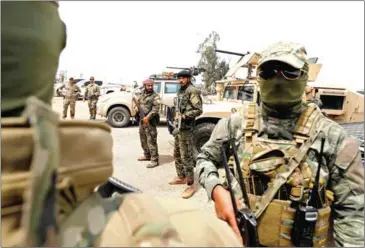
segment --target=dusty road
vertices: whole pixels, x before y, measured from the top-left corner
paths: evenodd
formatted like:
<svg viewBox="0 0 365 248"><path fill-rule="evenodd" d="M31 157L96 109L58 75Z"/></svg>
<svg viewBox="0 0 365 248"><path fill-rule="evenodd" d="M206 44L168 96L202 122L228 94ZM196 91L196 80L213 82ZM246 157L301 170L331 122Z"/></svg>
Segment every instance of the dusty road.
<svg viewBox="0 0 365 248"><path fill-rule="evenodd" d="M148 162L138 162L137 158L143 154L140 145L138 130L138 126L133 125L126 128L112 128L112 134L114 142L113 150L114 154L114 176L140 189L144 192L154 195L176 198L180 198L185 186L183 185L169 185L168 182L176 175L174 163L172 142L174 138L169 134L165 125L158 126L158 140L160 159L160 166L150 169L145 168ZM204 189L200 188L196 194L191 198L185 200L195 202L201 209L205 209L214 213L214 208L212 203L208 201L206 193ZM76 106L76 112L75 119L88 120L89 116L87 102L77 101ZM53 109L62 115L62 98L56 97L53 100ZM96 121L104 122L107 120L99 116Z"/></svg>

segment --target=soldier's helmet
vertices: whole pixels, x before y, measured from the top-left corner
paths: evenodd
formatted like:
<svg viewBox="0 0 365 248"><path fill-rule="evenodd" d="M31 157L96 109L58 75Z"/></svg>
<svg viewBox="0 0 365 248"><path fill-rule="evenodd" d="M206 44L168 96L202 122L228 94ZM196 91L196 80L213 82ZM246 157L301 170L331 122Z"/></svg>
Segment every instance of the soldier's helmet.
<svg viewBox="0 0 365 248"><path fill-rule="evenodd" d="M180 77L184 77L191 78L191 75L189 71L187 70L184 70L180 71L177 75L178 79Z"/></svg>

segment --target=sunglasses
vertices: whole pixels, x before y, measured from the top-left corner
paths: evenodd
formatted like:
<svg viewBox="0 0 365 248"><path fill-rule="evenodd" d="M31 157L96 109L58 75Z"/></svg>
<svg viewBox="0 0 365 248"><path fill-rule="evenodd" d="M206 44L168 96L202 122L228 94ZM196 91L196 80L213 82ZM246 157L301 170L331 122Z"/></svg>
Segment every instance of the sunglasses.
<svg viewBox="0 0 365 248"><path fill-rule="evenodd" d="M89 80L93 81L95 79L92 78Z"/></svg>
<svg viewBox="0 0 365 248"><path fill-rule="evenodd" d="M302 69L298 69L290 66L285 66L281 65L279 66L271 66L266 68L262 68L262 69L259 73L259 77L264 78L262 79L266 80L270 79L276 76L281 76L285 78L287 80L295 80L299 78L303 75L304 71Z"/></svg>

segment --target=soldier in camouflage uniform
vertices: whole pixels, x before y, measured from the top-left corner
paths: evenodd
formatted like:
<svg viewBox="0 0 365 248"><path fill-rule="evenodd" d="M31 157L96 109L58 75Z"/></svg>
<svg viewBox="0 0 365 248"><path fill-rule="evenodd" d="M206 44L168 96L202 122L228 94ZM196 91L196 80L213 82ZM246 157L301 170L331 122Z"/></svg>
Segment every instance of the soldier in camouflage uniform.
<svg viewBox="0 0 365 248"><path fill-rule="evenodd" d="M71 119L74 119L75 115L75 108L76 102L80 93L81 93L81 89L74 83L74 79L72 77L68 80L70 81L66 84L64 84L59 88L60 90L65 89L65 91L63 103L63 117L61 118L65 119L67 116L68 105L69 107L70 105L70 113Z"/></svg>
<svg viewBox="0 0 365 248"><path fill-rule="evenodd" d="M88 99L88 104L90 116L90 120L96 120L97 102L100 95L100 88L96 83L95 85L94 77L90 77L90 83L86 88L83 101L85 101L85 99Z"/></svg>
<svg viewBox="0 0 365 248"><path fill-rule="evenodd" d="M293 246L290 236L293 228L293 217L298 205L305 204L316 174L322 138L325 138L320 179L320 203L316 202L319 213L313 240L315 246L325 245L328 240L327 233L329 229L329 217L332 209L334 219L333 232L336 246L364 246L364 171L361 161L358 143L338 124L323 116L320 110L313 104L304 104L301 99L308 79L308 64L304 47L298 44L279 42L270 47L261 54L257 70L257 80L260 87L262 104L260 110L255 103L246 104L240 112L235 113L228 119L222 119L216 126L209 140L203 147L197 159L197 172L200 176L200 184L205 188L209 198L214 200L217 216L228 223L239 236L229 193L221 176L222 160L218 139L235 138L237 150L243 175L246 179L246 188L249 194L251 208L258 221L258 234L260 244L266 246ZM236 179L234 188L237 198L242 198Z"/></svg>
<svg viewBox="0 0 365 248"><path fill-rule="evenodd" d="M59 15L57 1L7 1L1 3L2 14L1 31L1 59L2 63L1 74L2 91L1 108L1 135L2 139L1 154L1 234L3 247L147 247L217 246L237 247L241 245L231 229L226 225L206 212L201 211L190 203L182 200L159 198L136 192L131 186L119 186L120 191L110 190L111 184L103 182L113 173L112 139L109 128L106 124L83 121L72 123L59 120L59 115L52 110L53 82L58 66L60 55L66 44L66 28ZM86 143L75 152L73 145L74 140ZM96 147L99 152L89 154ZM83 173L91 168L91 175ZM194 227L189 226L194 220ZM101 186L95 190L96 184Z"/></svg>
<svg viewBox="0 0 365 248"><path fill-rule="evenodd" d="M174 152L175 164L177 175L169 184L187 184L188 186L184 191L182 195L183 198L190 198L197 191L194 187L194 162L195 164L193 153L193 132L195 125L195 118L202 114L203 111L202 100L198 90L191 84L191 74L185 70L180 72L176 75L179 79L181 87L177 94L177 106L178 110L175 119L181 118L181 125L180 130L176 130L174 144Z"/></svg>
<svg viewBox="0 0 365 248"><path fill-rule="evenodd" d="M157 129L156 124L152 119L156 117L159 113L161 101L160 97L153 89L154 82L152 79L148 79L143 82L144 88L141 94L139 94L138 98L134 100L139 107L144 112L145 116L143 118L140 110L139 113L142 118L139 123L139 131L141 146L145 154L137 160L139 161L151 161L151 163L147 165L147 168L153 168L159 165L159 159L157 139Z"/></svg>

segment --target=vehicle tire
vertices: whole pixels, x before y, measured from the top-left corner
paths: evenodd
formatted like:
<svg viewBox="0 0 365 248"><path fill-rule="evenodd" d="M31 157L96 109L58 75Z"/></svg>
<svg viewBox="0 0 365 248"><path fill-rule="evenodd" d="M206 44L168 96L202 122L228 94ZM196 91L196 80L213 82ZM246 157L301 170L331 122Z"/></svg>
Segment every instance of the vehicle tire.
<svg viewBox="0 0 365 248"><path fill-rule="evenodd" d="M130 121L130 115L128 110L124 107L115 107L111 109L108 114L108 122L111 126L116 128L120 128L124 127L128 125Z"/></svg>
<svg viewBox="0 0 365 248"><path fill-rule="evenodd" d="M212 133L214 128L215 128L216 124L212 123L201 123L195 127L195 129L193 133L194 151L195 149L194 153L200 153L201 151L202 146L208 141Z"/></svg>

